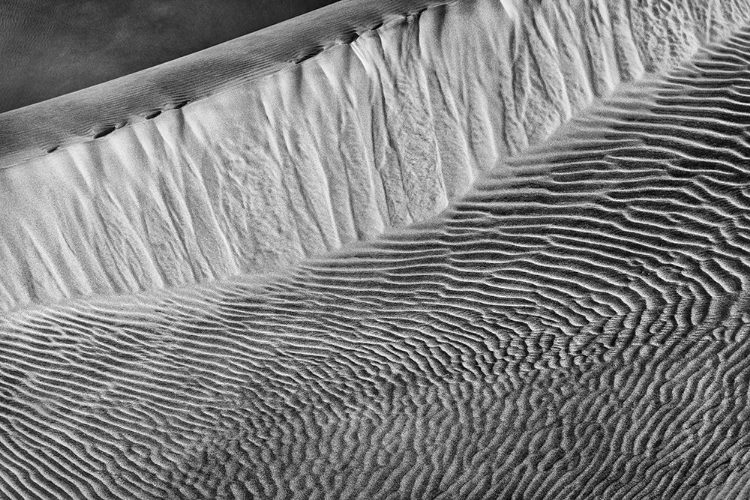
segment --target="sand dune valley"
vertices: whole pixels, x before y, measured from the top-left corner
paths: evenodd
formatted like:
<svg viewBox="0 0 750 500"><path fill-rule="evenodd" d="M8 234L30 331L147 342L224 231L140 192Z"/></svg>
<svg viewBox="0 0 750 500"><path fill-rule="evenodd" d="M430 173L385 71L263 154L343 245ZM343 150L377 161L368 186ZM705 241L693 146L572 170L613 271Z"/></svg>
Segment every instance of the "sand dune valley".
<svg viewBox="0 0 750 500"><path fill-rule="evenodd" d="M0 499L443 499L750 499L750 0L343 0L283 22L125 76L0 112Z"/></svg>

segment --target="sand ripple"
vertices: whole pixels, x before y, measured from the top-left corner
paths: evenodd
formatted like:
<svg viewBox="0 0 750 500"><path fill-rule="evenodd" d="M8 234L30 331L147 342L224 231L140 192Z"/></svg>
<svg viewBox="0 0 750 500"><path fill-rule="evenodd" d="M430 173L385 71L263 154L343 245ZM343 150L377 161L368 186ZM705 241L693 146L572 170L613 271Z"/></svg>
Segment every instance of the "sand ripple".
<svg viewBox="0 0 750 500"><path fill-rule="evenodd" d="M750 400L750 282L750 156L746 119L750 105L750 30L744 28L665 77L629 86L573 119L543 144L506 158L439 216L293 266L276 276L239 278L202 285L19 309L0 318L0 496L13 499L58 498L412 498L416 499L573 498L746 498L750 492Z"/></svg>

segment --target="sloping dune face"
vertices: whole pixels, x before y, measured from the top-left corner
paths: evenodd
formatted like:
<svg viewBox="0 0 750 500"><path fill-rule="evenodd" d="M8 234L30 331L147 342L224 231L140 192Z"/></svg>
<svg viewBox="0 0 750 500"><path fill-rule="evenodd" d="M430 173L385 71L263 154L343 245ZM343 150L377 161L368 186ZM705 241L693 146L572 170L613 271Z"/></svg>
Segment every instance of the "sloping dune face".
<svg viewBox="0 0 750 500"><path fill-rule="evenodd" d="M203 55L89 91L0 116L0 134L4 133L0 201L6 216L0 220L0 260L6 264L0 279L0 307L4 310L84 296L127 293L216 280L246 273L271 272L354 241L371 239L386 230L429 219L467 191L476 178L491 169L496 162L541 141L586 105L647 71L663 70L693 54L703 42L725 35L748 15L742 2L725 2L695 7L688 3L641 5L614 2L530 3L475 0L448 5L416 3L412 15L380 18L367 11L369 28L358 34L324 34L315 47L281 48L303 59L323 50L300 64L273 62L284 55L257 49L261 56L242 56L257 45L269 43L264 32ZM335 5L328 11L334 22L319 14L311 22L357 26L356 5L347 3L346 22L338 21ZM168 87L167 77L186 84L155 108L149 93ZM310 29L291 24L302 42L309 43ZM265 73L246 66L244 59L266 61ZM245 69L237 75L222 72L225 67ZM185 105L209 90L213 94Z"/></svg>
<svg viewBox="0 0 750 500"><path fill-rule="evenodd" d="M162 115L41 156L10 154L2 175L3 236L7 312L0 322L0 493L9 498L470 498L746 498L750 492L750 400L750 225L748 116L750 48L750 6L743 3L632 2L512 3L470 1L435 7L389 24L262 80L248 81ZM137 276L119 287L111 276L92 278L95 267L116 277Z"/></svg>

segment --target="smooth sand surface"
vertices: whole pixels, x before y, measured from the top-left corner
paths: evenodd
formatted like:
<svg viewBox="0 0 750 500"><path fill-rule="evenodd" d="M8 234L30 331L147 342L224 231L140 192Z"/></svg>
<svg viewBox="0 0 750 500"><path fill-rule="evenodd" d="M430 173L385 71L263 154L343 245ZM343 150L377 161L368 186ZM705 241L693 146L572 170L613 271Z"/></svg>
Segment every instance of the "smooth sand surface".
<svg viewBox="0 0 750 500"><path fill-rule="evenodd" d="M747 126L750 4L743 2L505 2L472 0L429 6L264 77L228 80L184 107L134 121L97 139L72 134L53 153L33 153L22 140L10 144L0 179L0 261L7 270L0 282L5 313L0 320L0 493L9 498L388 498L439 499L550 498L745 498L750 492L748 415L750 246Z"/></svg>
<svg viewBox="0 0 750 500"><path fill-rule="evenodd" d="M0 1L0 56L4 69L0 76L0 113L52 98L154 66L258 30L332 3L331 0L6 0Z"/></svg>

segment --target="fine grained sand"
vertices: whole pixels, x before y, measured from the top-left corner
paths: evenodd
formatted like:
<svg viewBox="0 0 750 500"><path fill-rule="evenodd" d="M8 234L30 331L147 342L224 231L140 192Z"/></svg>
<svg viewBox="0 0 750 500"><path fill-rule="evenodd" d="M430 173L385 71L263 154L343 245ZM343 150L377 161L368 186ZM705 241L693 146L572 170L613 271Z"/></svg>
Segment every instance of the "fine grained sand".
<svg viewBox="0 0 750 500"><path fill-rule="evenodd" d="M73 137L55 152L40 154L21 140L9 143L0 181L2 288L6 313L0 323L0 493L12 498L746 498L750 492L748 416L750 243L747 126L750 5L743 2L495 2L479 0L434 7L389 23L289 68L231 84L181 108L138 120L94 140ZM39 110L0 119L20 124Z"/></svg>

